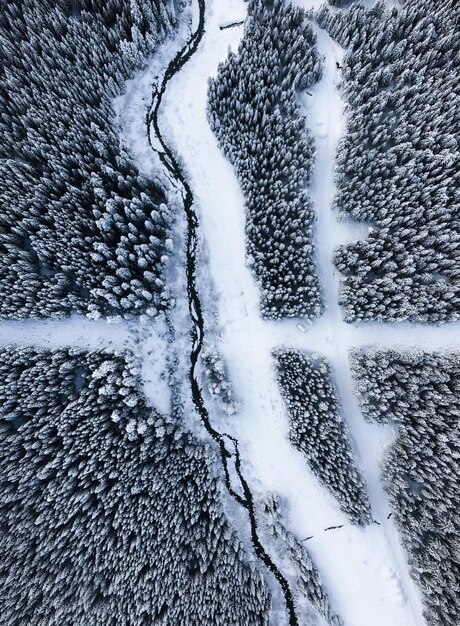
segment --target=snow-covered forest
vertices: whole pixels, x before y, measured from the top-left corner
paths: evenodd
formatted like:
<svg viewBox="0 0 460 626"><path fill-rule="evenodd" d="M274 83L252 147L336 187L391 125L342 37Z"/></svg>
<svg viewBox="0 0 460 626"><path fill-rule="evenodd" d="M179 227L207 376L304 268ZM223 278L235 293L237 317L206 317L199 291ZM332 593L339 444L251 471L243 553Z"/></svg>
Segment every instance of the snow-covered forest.
<svg viewBox="0 0 460 626"><path fill-rule="evenodd" d="M1 450L0 458L2 583L2 621L6 624L183 624L207 621L211 624L245 623L265 625L268 599L266 586L258 573L248 567L241 544L219 511L219 488L212 474L213 455L201 444L146 404L132 357L118 353L65 350L48 351L26 348L4 349L0 352Z"/></svg>
<svg viewBox="0 0 460 626"><path fill-rule="evenodd" d="M164 202L165 193L160 181L145 179L121 145L113 120L112 99L123 91L125 81L135 73L175 26L177 9L172 0L104 3L90 0L23 1L8 0L2 4L0 29L2 50L0 107L2 136L0 158L2 206L1 223L1 287L0 312L3 317L42 317L67 315L72 311L102 315L152 314L169 306L171 298L163 275L172 244L169 236L173 215Z"/></svg>
<svg viewBox="0 0 460 626"><path fill-rule="evenodd" d="M295 94L318 82L321 75L321 66L312 27L301 10L285 4L282 0L250 2L248 24L237 56L233 54L219 69L217 77L211 82L209 94L209 112L210 124L230 161L234 164L241 187L246 199L247 215L246 233L248 262L252 266L261 288L261 306L264 316L272 318L318 315L322 310L317 278L315 273L311 232L314 214L305 189L311 177L314 158L314 144Z"/></svg>
<svg viewBox="0 0 460 626"><path fill-rule="evenodd" d="M0 620L6 626L453 626L460 623L460 430L459 114L460 6L453 0L214 0L4 0L0 12Z"/></svg>
<svg viewBox="0 0 460 626"><path fill-rule="evenodd" d="M339 502L341 507L354 523L365 525L371 521L370 507L363 480L353 458L353 453L349 443L347 430L344 422L340 415L338 399L332 384L330 365L322 358L317 358L292 350L280 350L275 356L277 363L279 382L288 410L290 421L290 441L305 454L312 470L331 490Z"/></svg>
<svg viewBox="0 0 460 626"><path fill-rule="evenodd" d="M398 435L383 465L385 483L390 496L399 528L410 551L410 559L413 575L422 588L426 598L428 622L436 624L456 623L460 611L458 585L460 569L458 560L460 523L458 515L458 500L459 492L457 476L460 448L458 433L460 404L460 354L443 355L424 352L405 354L388 350L355 355L355 372L358 379L364 414L370 419L394 421L398 427Z"/></svg>
<svg viewBox="0 0 460 626"><path fill-rule="evenodd" d="M460 312L459 199L458 174L460 106L457 90L457 69L460 53L458 4L454 1L407 0L401 10L386 11L382 1L368 13L363 7L353 6L347 14L338 13L331 15L321 9L319 23L347 50L343 67L343 94L348 109L346 134L337 152L337 182L339 189L335 203L338 210L356 220L368 222L372 227L367 239L342 246L335 257L336 265L345 276L341 300L349 320L372 319L397 320L408 319L426 322L457 320Z"/></svg>

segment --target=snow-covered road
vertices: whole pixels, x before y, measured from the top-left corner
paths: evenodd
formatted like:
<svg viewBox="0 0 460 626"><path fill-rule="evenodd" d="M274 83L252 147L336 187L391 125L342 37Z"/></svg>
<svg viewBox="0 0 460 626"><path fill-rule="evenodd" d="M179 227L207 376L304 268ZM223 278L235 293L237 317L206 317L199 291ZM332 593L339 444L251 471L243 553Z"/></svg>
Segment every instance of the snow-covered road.
<svg viewBox="0 0 460 626"><path fill-rule="evenodd" d="M0 345L8 345L25 346L32 345L43 348L55 349L71 345L76 348L91 350L111 349L115 350L132 349L134 345L134 338L130 328L124 323L109 323L105 320L90 320L80 315L73 315L66 319L32 320L1 320L0 325Z"/></svg>
<svg viewBox="0 0 460 626"><path fill-rule="evenodd" d="M364 346L363 341L376 345L378 338L384 348L389 348L389 336L403 337L396 325L374 324L371 334L366 324L355 326L344 322L339 303L340 279L333 263L333 254L337 245L351 239L365 236L367 226L338 221L331 207L336 190L334 182L334 161L338 142L344 130L343 106L337 86L344 50L333 41L324 30L316 27L318 49L325 57L322 80L310 97L304 95L303 102L310 126L316 138L317 150L315 173L310 192L317 216L315 244L319 275L326 310L320 322L322 327L329 327L328 336L333 339L328 348L328 359L334 370L336 386L344 417L349 426L358 460L367 483L368 492L373 512L381 524L379 531L388 550L386 567L391 578L398 582L407 601L405 605L411 612L405 616L408 624L412 623L423 626L421 598L410 576L406 556L401 544L400 537L389 515L392 511L380 479L379 461L382 456L381 434L376 426L365 422L360 411L349 364L349 350ZM405 339L417 343L423 332L420 327L412 327L411 332L404 335ZM393 347L401 348L401 341L397 341ZM312 335L315 330L314 324L311 329Z"/></svg>

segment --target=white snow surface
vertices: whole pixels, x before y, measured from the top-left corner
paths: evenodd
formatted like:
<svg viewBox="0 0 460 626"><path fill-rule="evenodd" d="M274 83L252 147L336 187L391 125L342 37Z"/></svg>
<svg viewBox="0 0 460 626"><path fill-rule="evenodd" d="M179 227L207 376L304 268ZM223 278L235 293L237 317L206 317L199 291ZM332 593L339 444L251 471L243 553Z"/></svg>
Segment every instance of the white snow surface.
<svg viewBox="0 0 460 626"><path fill-rule="evenodd" d="M179 31L171 38L166 40L153 54L142 70L125 83L125 92L112 100L115 117L114 123L118 128L122 145L129 153L141 173L149 177L158 178L162 171L159 159L155 158L148 140L146 121L146 116L149 110L152 98L152 85L161 75L169 62L185 43L189 36L192 17L188 6L185 12L180 18ZM156 139L152 133L152 140L154 148Z"/></svg>
<svg viewBox="0 0 460 626"><path fill-rule="evenodd" d="M216 302L204 302L205 307L217 309L221 333L221 350L228 364L232 382L243 407L239 414L230 418L219 417L222 428L238 437L246 475L254 492L262 498L268 490L277 492L289 506L285 524L300 540L313 535L306 544L321 573L334 611L342 616L346 626L424 626L419 595L408 574L407 559L395 527L386 519L391 510L380 482L378 465L396 435L392 427L366 424L361 415L348 365L348 349L368 347L437 350L460 349L460 325L428 326L371 323L356 325L344 324L337 301L339 280L332 263L333 249L340 243L366 235L366 226L337 221L330 208L334 192L333 163L338 138L343 131L344 120L335 63L344 53L324 32L317 30L319 50L326 55L323 80L301 99L317 144L317 159L310 194L317 212L316 240L318 269L327 308L324 316L300 333L296 327L300 320L288 320L278 323L262 321L259 311L259 292L245 259L245 203L232 167L222 154L206 120L207 78L216 74L218 63L225 61L230 46L235 52L244 30L241 26L220 31L219 26L244 19L248 8L242 0L207 0L206 31L198 51L170 84L165 99L161 124L184 163L197 203L201 231L209 257L209 269L217 297ZM360 465L366 479L375 518L382 524L360 529L351 525L332 496L311 473L304 457L290 445L288 418L276 381L271 354L274 348L285 345L325 355L333 366L344 415L350 429ZM146 395L164 413L170 409L170 394L165 374L170 353L166 324L162 318L127 322L91 320L75 315L67 320L0 322L0 345L33 345L46 348L71 347L133 351L141 361ZM123 140L142 173L157 177L157 162L147 142L145 118L151 95L151 83L186 38L190 23L185 23L174 40L164 45L143 71L127 84L127 92L113 103ZM319 8L323 0L295 0L305 8ZM186 316L179 306L177 317L184 323ZM325 527L343 525L341 529L325 532Z"/></svg>
<svg viewBox="0 0 460 626"><path fill-rule="evenodd" d="M365 236L367 226L337 222L330 208L334 193L333 168L336 145L344 124L343 107L337 87L336 63L344 53L325 33L318 31L318 46L326 56L323 80L302 100L317 142L317 159L310 193L318 214L316 233L317 262L327 308L324 316L301 333L296 328L297 320L275 323L262 320L259 311L259 293L253 277L246 264L244 237L245 219L244 200L232 167L222 154L206 120L208 77L215 76L219 62L225 61L229 47L235 51L243 33L241 26L221 31L218 26L242 19L247 7L241 0L207 0L206 33L198 51L168 86L160 123L184 165L194 193L202 231L209 256L210 273L218 298L208 306L216 306L221 330L221 350L227 362L231 378L243 406L239 415L225 421L225 430L235 435L240 443L246 475L254 492L262 496L268 489L277 492L287 501L289 508L288 526L301 539L313 535L307 545L322 575L333 606L349 626L422 626L421 598L408 573L407 556L401 546L399 534L387 517L391 511L379 478L379 462L396 435L390 426L370 425L363 420L355 394L348 363L348 349L356 347L373 346L409 349L449 350L460 346L459 325L434 327L405 324L380 324L350 325L343 322L338 302L338 278L332 263L332 251L338 243ZM374 515L381 525L372 525L363 530L350 525L333 498L311 473L303 456L290 445L288 438L288 418L276 381L271 354L273 349L284 344L324 354L332 364L345 418L350 428L359 463L367 482ZM343 528L325 533L325 527L344 524ZM301 5L311 9L311 3L306 0Z"/></svg>

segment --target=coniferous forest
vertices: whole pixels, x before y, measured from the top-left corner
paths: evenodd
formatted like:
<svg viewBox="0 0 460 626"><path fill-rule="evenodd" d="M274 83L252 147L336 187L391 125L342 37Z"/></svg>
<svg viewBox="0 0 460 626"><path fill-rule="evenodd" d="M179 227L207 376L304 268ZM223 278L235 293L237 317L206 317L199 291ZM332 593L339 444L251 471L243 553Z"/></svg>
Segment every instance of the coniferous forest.
<svg viewBox="0 0 460 626"><path fill-rule="evenodd" d="M347 128L337 154L337 176L338 192L335 202L338 210L356 220L368 222L372 229L367 239L342 246L336 254L336 265L344 276L341 298L348 320L414 320L424 322L443 322L458 319L460 310L459 199L458 143L460 107L457 89L460 42L458 35L460 14L456 0L406 0L401 9L386 10L384 2L379 2L371 11L354 4L349 12L330 14L325 7L319 12L318 21L346 50L343 69L343 91L347 109Z"/></svg>
<svg viewBox="0 0 460 626"><path fill-rule="evenodd" d="M280 0L252 0L249 5L249 18L238 54L231 53L226 63L221 65L216 79L211 81L209 95L209 120L221 146L234 167L246 201L246 228L248 260L260 285L262 315L271 318L319 315L322 307L313 254L312 229L314 214L305 188L310 179L314 160L314 143L295 94L317 82L321 75L321 65L311 25L306 20L305 13Z"/></svg>
<svg viewBox="0 0 460 626"><path fill-rule="evenodd" d="M267 624L268 593L260 574L249 567L240 542L223 517L209 450L145 403L136 366L128 354L60 350L51 352L26 348L1 350L0 357L0 506L1 600L3 624L57 625L208 624L212 625Z"/></svg>
<svg viewBox="0 0 460 626"><path fill-rule="evenodd" d="M0 33L2 48L0 103L0 168L2 203L0 222L0 315L5 318L63 316L75 311L100 315L131 315L145 312L152 314L170 305L170 295L164 281L164 267L170 253L171 242L169 236L173 216L167 206L161 184L143 177L122 147L114 123L112 99L123 91L125 83L171 31L176 21L177 8L172 0L130 2L123 0L100 2L90 0L26 1L5 0L0 13Z"/></svg>
<svg viewBox="0 0 460 626"><path fill-rule="evenodd" d="M294 446L304 453L312 470L334 495L343 510L355 524L364 525L371 521L370 507L364 482L354 460L346 425L340 413L339 402L333 385L331 368L325 360L293 350L280 349L275 355L281 392L289 413L290 423L290 439Z"/></svg>
<svg viewBox="0 0 460 626"><path fill-rule="evenodd" d="M460 443L458 435L460 407L460 356L425 353L402 354L392 351L380 351L354 355L355 372L359 385L363 410L367 418L381 422L391 422L397 426L397 438L385 460L383 469L385 484L394 507L398 526L409 551L412 571L424 594L428 624L442 625L456 622L460 611L458 585L460 575L458 538L460 530L458 469L460 454Z"/></svg>
<svg viewBox="0 0 460 626"><path fill-rule="evenodd" d="M144 401L137 363L127 354L4 348L0 354L0 419L1 601L2 625L74 625L221 624L267 624L270 597L260 573L249 565L241 543L222 511L220 482L216 480L215 453ZM137 0L32 2L6 1L0 10L1 63L0 113L1 237L0 316L4 318L64 317L75 311L93 317L155 315L173 304L164 272L173 251L171 230L174 220L162 181L145 179L122 146L114 123L113 98L124 91L126 83L176 28L185 4L168 1Z"/></svg>
<svg viewBox="0 0 460 626"><path fill-rule="evenodd" d="M453 0L323 0L203 0L3 0L0 15L0 626L422 626L460 625L460 437L460 93L460 4Z"/></svg>

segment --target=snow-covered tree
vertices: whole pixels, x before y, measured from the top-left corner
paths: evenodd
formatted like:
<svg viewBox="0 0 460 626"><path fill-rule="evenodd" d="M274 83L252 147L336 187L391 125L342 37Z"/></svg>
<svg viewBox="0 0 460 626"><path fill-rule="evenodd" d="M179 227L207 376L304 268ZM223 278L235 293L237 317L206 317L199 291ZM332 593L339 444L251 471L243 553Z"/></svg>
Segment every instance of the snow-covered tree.
<svg viewBox="0 0 460 626"><path fill-rule="evenodd" d="M113 97L122 93L125 83L172 30L177 9L173 0L111 0L103 3L93 0L24 1L4 0L0 22L0 193L2 209L0 223L0 317L43 317L68 315L72 310L97 315L153 313L170 305L171 298L163 279L169 252L167 245L173 217L165 202L164 192L158 182L143 177L121 146L114 122Z"/></svg>
<svg viewBox="0 0 460 626"><path fill-rule="evenodd" d="M307 461L312 470L338 500L341 508L355 524L364 525L371 521L371 511L364 481L354 459L347 427L342 417L339 403L333 383L331 369L325 359L290 349L280 349L275 352L278 379L282 395L287 407L290 421L290 441L305 454Z"/></svg>
<svg viewBox="0 0 460 626"><path fill-rule="evenodd" d="M318 12L318 21L347 49L342 68L342 88L347 107L346 132L337 154L337 195L334 204L342 214L373 226L366 240L342 245L334 260L343 277L341 300L348 321L372 319L395 321L408 319L423 322L451 321L460 317L460 168L460 102L457 96L457 68L460 56L460 15L455 0L406 0L401 7L389 9L381 0L371 10L354 3L348 12L331 13L324 7Z"/></svg>
<svg viewBox="0 0 460 626"><path fill-rule="evenodd" d="M271 491L265 499L262 508L269 532L276 545L284 555L288 555L291 562L295 568L294 584L301 597L305 598L308 607L312 606L324 619L331 626L342 626L343 622L339 616L333 614L328 596L320 575L307 549L283 524L280 497Z"/></svg>
<svg viewBox="0 0 460 626"><path fill-rule="evenodd" d="M202 350L201 355L203 370L203 376L205 380L205 386L209 394L218 398L221 409L226 413L230 415L237 413L240 407L238 401L236 400L234 392L223 356L214 348L209 345L205 345Z"/></svg>

